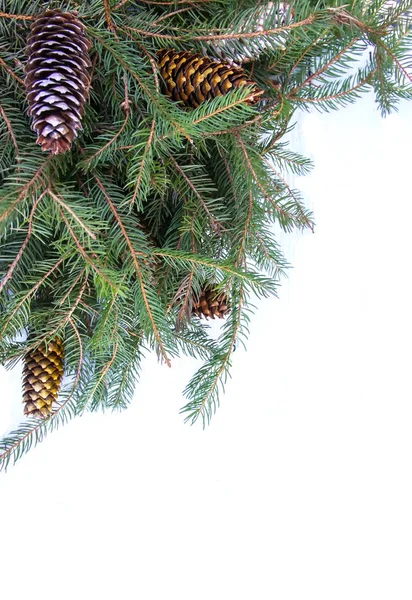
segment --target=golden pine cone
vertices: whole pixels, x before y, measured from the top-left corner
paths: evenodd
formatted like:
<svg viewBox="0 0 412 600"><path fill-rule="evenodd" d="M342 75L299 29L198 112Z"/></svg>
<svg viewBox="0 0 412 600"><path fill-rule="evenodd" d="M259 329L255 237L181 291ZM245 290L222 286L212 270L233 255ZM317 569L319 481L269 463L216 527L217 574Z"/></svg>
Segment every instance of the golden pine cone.
<svg viewBox="0 0 412 600"><path fill-rule="evenodd" d="M92 43L86 38L84 26L74 14L56 10L46 10L33 21L27 43L26 51L28 59L25 69L26 75L25 82L29 105L29 113L32 117L32 129L38 134L37 143L41 145L43 151L49 151L53 154L63 153L70 149L73 141L77 137L89 92L90 80L88 69L91 65L88 53Z"/></svg>
<svg viewBox="0 0 412 600"><path fill-rule="evenodd" d="M180 53L170 49L157 51L158 66L163 80L165 93L174 100L179 101L191 108L196 108L204 101L226 94L245 85L253 86L253 92L248 100L250 104L257 102L262 92L254 82L249 80L246 72L241 67L234 67L222 62L215 61L207 57L185 51Z"/></svg>
<svg viewBox="0 0 412 600"><path fill-rule="evenodd" d="M192 313L200 317L204 316L205 318L211 317L213 320L215 317L224 318L230 310L229 302L227 296L224 292L218 292L211 287L207 287L202 292L198 300L193 303Z"/></svg>
<svg viewBox="0 0 412 600"><path fill-rule="evenodd" d="M64 347L61 338L57 338L47 345L43 344L27 353L24 360L23 379L23 402L25 403L24 412L27 416L44 419L52 413L52 406L57 398L63 374L63 369Z"/></svg>

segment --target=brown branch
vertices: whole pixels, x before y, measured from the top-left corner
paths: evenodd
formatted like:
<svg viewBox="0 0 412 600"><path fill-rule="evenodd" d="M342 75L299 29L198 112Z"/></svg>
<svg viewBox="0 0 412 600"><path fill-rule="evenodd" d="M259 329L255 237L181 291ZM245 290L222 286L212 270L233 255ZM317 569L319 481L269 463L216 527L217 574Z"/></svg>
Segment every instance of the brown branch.
<svg viewBox="0 0 412 600"><path fill-rule="evenodd" d="M257 230L254 233L256 237L259 241L262 247L267 260L271 261L275 266L276 270L279 274L283 273L283 269L282 268L278 263L278 262L273 259L273 257L271 257L262 237Z"/></svg>
<svg viewBox="0 0 412 600"><path fill-rule="evenodd" d="M395 63L409 81L412 82L412 78L403 66L392 52L386 45L382 40L379 40L378 44L383 47L385 51L389 54Z"/></svg>
<svg viewBox="0 0 412 600"><path fill-rule="evenodd" d="M28 15L18 14L11 14L0 12L0 18L7 18L15 20L24 20L33 21L36 17Z"/></svg>
<svg viewBox="0 0 412 600"><path fill-rule="evenodd" d="M117 10L126 4L130 0L121 0L118 4L113 7L113 11L115 11Z"/></svg>
<svg viewBox="0 0 412 600"><path fill-rule="evenodd" d="M113 32L115 32L115 27L112 21L111 16L111 11L110 7L109 0L103 0L105 15L106 22L109 29Z"/></svg>
<svg viewBox="0 0 412 600"><path fill-rule="evenodd" d="M163 34L139 29L124 25L123 28L134 32L146 37L150 37L164 39L173 40L180 39L179 35L178 37L168 34Z"/></svg>
<svg viewBox="0 0 412 600"><path fill-rule="evenodd" d="M25 84L23 80L18 76L16 75L12 69L8 66L4 60L0 57L0 64L17 82L23 86L25 86Z"/></svg>
<svg viewBox="0 0 412 600"><path fill-rule="evenodd" d="M272 35L278 35L281 33L305 26L313 24L317 18L313 15L309 15L306 19L286 26L266 30L242 33L242 32L237 33L221 34L198 36L193 37L193 40L200 41L210 41L230 39L250 39ZM183 36L178 36L174 39L184 39Z"/></svg>
<svg viewBox="0 0 412 600"><path fill-rule="evenodd" d="M74 389L67 399L57 408L53 412L50 416L34 425L23 437L8 448L0 455L0 466L4 459L12 453L14 449L20 446L29 436L33 434L39 429L44 426L48 423L52 421L58 414L67 404L71 399L74 391Z"/></svg>
<svg viewBox="0 0 412 600"><path fill-rule="evenodd" d="M10 121L7 116L2 106L0 104L0 113L3 118L4 122L5 122L14 146L16 150L16 158L18 164L20 161L19 153L19 149L14 131Z"/></svg>
<svg viewBox="0 0 412 600"><path fill-rule="evenodd" d="M149 303L144 285L142 272L139 263L136 252L133 247L133 246L120 217L111 199L99 178L95 175L96 182L104 195L108 203L115 218L118 223L131 254L135 266L135 270L138 277L144 303L153 328L154 333L166 363L170 368L171 364L165 349Z"/></svg>
<svg viewBox="0 0 412 600"><path fill-rule="evenodd" d="M86 165L91 161L97 157L115 142L120 136L124 130L128 122L130 115L130 110L126 111L125 110L126 114L125 119L121 127L117 133L101 148L94 154L88 158L85 162Z"/></svg>
<svg viewBox="0 0 412 600"><path fill-rule="evenodd" d="M191 10L192 10L192 6L188 6L165 14L161 16L161 17L151 24L153 26L157 25L157 24L166 19L176 15L177 14Z"/></svg>
<svg viewBox="0 0 412 600"><path fill-rule="evenodd" d="M34 213L39 203L47 192L43 192L36 201L35 201L31 210L28 222L28 231L25 239L20 249L12 263L8 271L0 283L0 293L7 282L11 277L25 250L28 244L32 234L33 220Z"/></svg>

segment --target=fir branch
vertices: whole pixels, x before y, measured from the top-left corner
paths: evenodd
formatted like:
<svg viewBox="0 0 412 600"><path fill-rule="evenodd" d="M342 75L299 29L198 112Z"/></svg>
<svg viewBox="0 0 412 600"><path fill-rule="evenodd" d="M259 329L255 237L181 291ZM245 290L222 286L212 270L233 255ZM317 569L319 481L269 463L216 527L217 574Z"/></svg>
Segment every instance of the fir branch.
<svg viewBox="0 0 412 600"><path fill-rule="evenodd" d="M341 51L325 64L315 72L308 76L301 84L297 86L293 89L288 92L288 97L290 98L296 96L297 92L302 88L307 85L312 81L316 79L326 71L336 62L358 41L360 36L357 36L350 41Z"/></svg>
<svg viewBox="0 0 412 600"><path fill-rule="evenodd" d="M66 204L62 198L55 194L48 188L45 193L49 195L65 210L69 213L86 233L89 237L95 240L97 239L96 235L93 233L71 208Z"/></svg>
<svg viewBox="0 0 412 600"><path fill-rule="evenodd" d="M40 180L40 184L44 184L41 179L43 172L50 162L52 157L50 155L41 165L36 171L32 178L24 185L21 191L18 196L9 206L1 216L0 214L0 222L7 218L11 212L15 209L20 202L26 198L26 196L33 186L38 183L38 180ZM0 198L0 202L4 201L6 197L2 197L4 198Z"/></svg>
<svg viewBox="0 0 412 600"><path fill-rule="evenodd" d="M86 263L90 265L103 280L111 287L117 289L118 286L105 275L101 269L90 257L80 242L73 229L70 225L61 208L59 206L58 210L75 244Z"/></svg>
<svg viewBox="0 0 412 600"><path fill-rule="evenodd" d="M307 226L314 234L314 224L305 214L299 198L296 194L291 188L287 182L283 177L280 172L278 172L271 162L264 158L263 160L275 174L277 178L281 181L283 185L288 191L290 195L294 200L297 207L300 208L300 213L303 221Z"/></svg>
<svg viewBox="0 0 412 600"><path fill-rule="evenodd" d="M145 147L140 165L139 173L137 178L132 197L130 201L131 206L135 204L140 188L145 171L145 164L152 144L155 128L155 123L156 125L155 119L153 119L148 139Z"/></svg>
<svg viewBox="0 0 412 600"><path fill-rule="evenodd" d="M260 181L254 169L249 156L245 145L242 139L237 132L235 136L239 145L241 148L246 161L246 163L253 177L256 184L266 199L273 207L276 213L281 216L280 222L283 227L283 223L282 219L285 219L287 223L290 219L294 223L294 217L288 211L283 209L278 203L273 200ZM299 219L298 223L303 223L309 227L309 222L305 215L300 211L303 221Z"/></svg>
<svg viewBox="0 0 412 600"><path fill-rule="evenodd" d="M96 176L95 178L99 187L103 193L118 224L124 237L128 247L134 264L146 310L152 325L153 331L164 359L168 367L172 366L168 357L163 343L161 334L157 326L148 298L145 286L141 267L138 260L136 251L134 249L125 227L113 203L99 178Z"/></svg>
<svg viewBox="0 0 412 600"><path fill-rule="evenodd" d="M230 361L241 324L244 293L242 284L239 289L236 311L236 315L232 317L234 324L233 329L229 338L225 345L226 349L220 357L218 354L197 373L192 381L192 386L189 384L186 389L185 393L191 401L181 409L180 413L188 413L185 418L185 422L191 421L192 426L200 416L202 416L203 426L211 420L212 410L216 411L216 405L218 402L218 388L219 384L224 385L227 377ZM205 375L210 371L212 372L209 376Z"/></svg>
<svg viewBox="0 0 412 600"><path fill-rule="evenodd" d="M186 182L189 187L200 202L210 221L211 227L217 234L226 229L221 222L218 222L210 211L205 200L191 180L187 175L180 165L176 161L172 154L168 154L170 159L175 168Z"/></svg>
<svg viewBox="0 0 412 600"><path fill-rule="evenodd" d="M10 267L4 278L0 282L0 293L8 281L11 277L22 256L24 251L28 244L32 235L33 227L33 220L35 211L38 205L44 196L46 192L43 192L36 200L33 205L29 216L28 223L28 229L27 234L23 243L18 253L10 266Z"/></svg>
<svg viewBox="0 0 412 600"><path fill-rule="evenodd" d="M61 257L57 262L22 298L17 304L7 318L0 333L0 339L2 339L10 322L12 321L20 309L22 305L32 297L43 283L49 278L51 274L57 270L64 261L64 257Z"/></svg>

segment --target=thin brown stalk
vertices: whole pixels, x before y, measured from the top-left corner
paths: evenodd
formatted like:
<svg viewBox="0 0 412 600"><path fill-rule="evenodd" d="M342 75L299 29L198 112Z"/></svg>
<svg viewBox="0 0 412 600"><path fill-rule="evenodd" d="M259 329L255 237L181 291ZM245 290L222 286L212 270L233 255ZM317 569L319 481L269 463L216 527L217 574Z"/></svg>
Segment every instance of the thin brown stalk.
<svg viewBox="0 0 412 600"><path fill-rule="evenodd" d="M241 242L239 248L239 249L235 263L237 267L242 257L243 253L247 235L249 231L250 222L252 217L253 209L253 195L251 190L249 194L248 210Z"/></svg>
<svg viewBox="0 0 412 600"><path fill-rule="evenodd" d="M113 32L115 31L115 27L112 20L111 16L111 12L109 0L103 0L104 7L105 13L105 17L108 28Z"/></svg>
<svg viewBox="0 0 412 600"><path fill-rule="evenodd" d="M211 41L231 39L250 39L272 35L278 35L281 33L305 26L313 24L315 20L315 15L310 15L306 19L286 26L261 31L232 33L224 34L218 34L198 36L194 37L193 40L200 41ZM182 36L178 36L174 39L182 39Z"/></svg>
<svg viewBox="0 0 412 600"><path fill-rule="evenodd" d="M113 348L113 353L110 359L106 364L99 378L89 396L86 403L84 405L81 415L85 412L86 408L89 404L93 397L98 387L103 380L105 378L117 355L118 347L118 341L116 341L114 349Z"/></svg>
<svg viewBox="0 0 412 600"><path fill-rule="evenodd" d="M4 121L5 122L14 146L16 151L16 160L18 164L20 161L19 153L19 149L12 125L5 112L2 106L0 104L0 113Z"/></svg>
<svg viewBox="0 0 412 600"><path fill-rule="evenodd" d="M194 121L192 125L197 125L197 124L209 119L236 106L244 104L251 100L255 98L256 94L252 93L244 99L237 100L228 105L215 110L211 113L204 116ZM230 130L226 130L226 132L228 131Z"/></svg>
<svg viewBox="0 0 412 600"><path fill-rule="evenodd" d="M226 353L223 359L221 366L218 371L214 380L213 384L200 405L196 410L196 414L200 414L206 405L209 399L212 395L218 385L220 379L227 366L233 351L240 325L240 317L243 304L243 294L244 296L243 286L241 286L239 292L238 316L236 324L230 344Z"/></svg>
<svg viewBox="0 0 412 600"><path fill-rule="evenodd" d="M379 40L378 44L383 47L385 51L386 51L393 60L398 67L409 81L412 82L412 77L406 70L396 57L392 52L386 45L382 40Z"/></svg>
<svg viewBox="0 0 412 600"><path fill-rule="evenodd" d="M8 456L18 447L31 435L33 434L47 423L51 422L58 414L67 404L71 400L74 390L73 390L69 397L55 409L51 415L44 420L40 421L34 425L23 437L8 448L0 455L0 466L4 461L7 456Z"/></svg>
<svg viewBox="0 0 412 600"><path fill-rule="evenodd" d="M167 19L176 15L193 9L191 6L181 8L163 15L158 19L154 22L153 21L152 26L156 26L159 23Z"/></svg>
<svg viewBox="0 0 412 600"><path fill-rule="evenodd" d="M15 20L25 20L32 21L36 18L34 16L19 14L11 14L0 12L0 18L7 18Z"/></svg>
<svg viewBox="0 0 412 600"><path fill-rule="evenodd" d="M2 66L20 85L25 86L25 84L23 80L18 76L16 75L12 69L8 66L4 60L0 57L0 66Z"/></svg>

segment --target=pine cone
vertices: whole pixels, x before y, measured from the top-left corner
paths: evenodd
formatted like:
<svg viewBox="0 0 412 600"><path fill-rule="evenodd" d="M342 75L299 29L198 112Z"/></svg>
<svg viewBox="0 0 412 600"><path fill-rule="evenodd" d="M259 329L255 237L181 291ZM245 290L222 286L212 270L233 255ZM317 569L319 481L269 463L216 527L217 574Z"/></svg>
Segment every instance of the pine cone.
<svg viewBox="0 0 412 600"><path fill-rule="evenodd" d="M63 343L58 337L52 342L47 345L43 344L36 349L29 351L25 357L25 364L23 372L23 402L25 403L24 412L27 416L39 418L46 418L52 413L52 404L56 401L63 375L63 362L64 350Z"/></svg>
<svg viewBox="0 0 412 600"><path fill-rule="evenodd" d="M203 101L227 94L230 91L245 85L251 85L254 89L248 101L250 104L257 102L263 91L259 89L255 83L249 80L245 71L239 67L233 67L227 64L212 60L210 58L188 52L176 52L172 50L160 50L157 54L160 73L163 79L165 92L175 101L180 101L186 106L194 108L200 105Z"/></svg>
<svg viewBox="0 0 412 600"><path fill-rule="evenodd" d="M228 299L226 294L217 292L210 287L203 290L198 301L193 303L192 313L200 317L204 316L205 318L211 317L213 320L215 317L224 318L230 310Z"/></svg>
<svg viewBox="0 0 412 600"><path fill-rule="evenodd" d="M28 61L25 68L26 74L25 82L29 105L29 114L33 117L32 128L38 135L37 143L41 145L43 151L49 151L53 154L63 153L70 149L79 129L89 91L90 79L88 69L91 65L88 53L91 45L85 34L84 26L73 13L64 13L58 9L45 11L33 21L27 43Z"/></svg>

